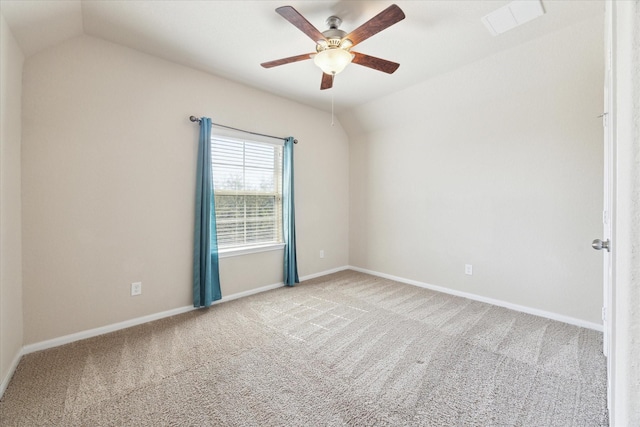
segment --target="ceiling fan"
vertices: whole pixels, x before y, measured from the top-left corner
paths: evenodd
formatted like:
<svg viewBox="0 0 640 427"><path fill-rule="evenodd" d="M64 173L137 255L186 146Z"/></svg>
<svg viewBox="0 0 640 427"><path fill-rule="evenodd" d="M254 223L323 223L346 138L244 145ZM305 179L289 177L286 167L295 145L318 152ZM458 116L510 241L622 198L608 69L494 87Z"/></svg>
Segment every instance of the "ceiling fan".
<svg viewBox="0 0 640 427"><path fill-rule="evenodd" d="M404 14L398 6L393 4L353 31L349 33L339 29L342 20L335 16L329 17L326 22L329 26L328 30L321 32L316 28L291 6L277 7L276 12L302 31L316 43L316 53L303 54L262 63L261 67L268 68L313 58L316 65L320 67L323 72L320 90L332 88L334 77L346 67L351 62L370 68L391 74L399 67L398 63L393 62L356 52L351 52L350 49L365 40L405 18Z"/></svg>

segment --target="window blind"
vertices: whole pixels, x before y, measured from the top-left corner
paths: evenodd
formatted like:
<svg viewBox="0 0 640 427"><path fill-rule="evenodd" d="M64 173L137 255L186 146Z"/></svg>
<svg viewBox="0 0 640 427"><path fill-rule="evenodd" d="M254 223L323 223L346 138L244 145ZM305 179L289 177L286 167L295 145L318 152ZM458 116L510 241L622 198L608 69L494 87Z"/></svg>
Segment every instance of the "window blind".
<svg viewBox="0 0 640 427"><path fill-rule="evenodd" d="M221 249L226 248L248 246L282 242L282 147L263 143L216 137L211 139L213 179L216 209L216 218L218 245Z"/></svg>

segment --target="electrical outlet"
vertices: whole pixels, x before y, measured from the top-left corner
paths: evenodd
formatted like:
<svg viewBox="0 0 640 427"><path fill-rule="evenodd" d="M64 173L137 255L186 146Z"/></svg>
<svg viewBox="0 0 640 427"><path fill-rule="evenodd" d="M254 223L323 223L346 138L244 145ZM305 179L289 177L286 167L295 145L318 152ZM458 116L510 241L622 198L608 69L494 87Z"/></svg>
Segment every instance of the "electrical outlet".
<svg viewBox="0 0 640 427"><path fill-rule="evenodd" d="M325 254L324 255L324 250L320 250L320 258L324 258Z"/></svg>
<svg viewBox="0 0 640 427"><path fill-rule="evenodd" d="M143 294L142 293L142 283L140 282L136 282L131 284L131 296L135 296Z"/></svg>
<svg viewBox="0 0 640 427"><path fill-rule="evenodd" d="M472 275L473 273L473 266L470 264L465 264L465 274L468 275Z"/></svg>

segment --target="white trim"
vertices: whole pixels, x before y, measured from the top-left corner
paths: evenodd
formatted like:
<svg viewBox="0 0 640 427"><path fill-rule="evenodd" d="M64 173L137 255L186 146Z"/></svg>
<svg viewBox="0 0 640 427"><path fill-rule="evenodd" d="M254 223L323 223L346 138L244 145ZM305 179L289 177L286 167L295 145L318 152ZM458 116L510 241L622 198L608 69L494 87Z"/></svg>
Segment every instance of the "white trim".
<svg viewBox="0 0 640 427"><path fill-rule="evenodd" d="M245 246L232 248L223 249L219 250L219 259L224 258L243 255L262 252L269 251L280 250L284 250L285 244L283 243L272 243L274 244L269 244L249 247Z"/></svg>
<svg viewBox="0 0 640 427"><path fill-rule="evenodd" d="M538 309L520 305L504 301L477 295L465 292L425 283L414 280L399 277L366 269L350 265L349 269L411 285L465 298L494 305L529 314L542 317L561 322L598 331L603 333L603 326L595 323Z"/></svg>
<svg viewBox="0 0 640 427"><path fill-rule="evenodd" d="M198 309L192 306L182 307L149 315L136 318L96 328L75 333L52 339L24 346L22 354L26 354L59 346L73 342L97 336L146 323L156 320L189 312ZM212 305L218 304L262 292L283 286L283 282L237 293L223 297L219 300L214 301Z"/></svg>
<svg viewBox="0 0 640 427"><path fill-rule="evenodd" d="M223 140L235 142L243 142L257 143L274 146L284 146L284 138L261 135L233 129L218 127L218 125L212 123L211 139Z"/></svg>
<svg viewBox="0 0 640 427"><path fill-rule="evenodd" d="M301 282L323 276L350 269L353 268L347 265L328 270L300 277Z"/></svg>
<svg viewBox="0 0 640 427"><path fill-rule="evenodd" d="M23 354L29 354L34 352L51 348L116 331L160 319L188 312L196 309L191 306L186 306L133 319L71 334L32 344L23 346Z"/></svg>
<svg viewBox="0 0 640 427"><path fill-rule="evenodd" d="M224 297L224 296L219 300L213 302L212 305L218 304L249 296L252 295L279 288L284 286L283 282L264 286L263 287L252 289L245 291L237 293Z"/></svg>
<svg viewBox="0 0 640 427"><path fill-rule="evenodd" d="M197 309L192 306L186 306L133 319L79 332L24 346L20 354L16 358L14 369L19 361L20 356L38 351L56 347L77 341L101 335L164 318L188 312ZM265 286L225 296L218 300L213 302L212 305L219 304L274 289L284 286L283 282ZM337 268L301 277L301 281L306 280L344 270L349 269L348 265ZM11 376L6 379L7 385ZM1 385L5 386L4 381Z"/></svg>
<svg viewBox="0 0 640 427"><path fill-rule="evenodd" d="M5 376L0 384L0 399L1 399L13 376L17 368L23 354L24 354L24 350L20 349L15 356L10 366L6 376Z"/></svg>

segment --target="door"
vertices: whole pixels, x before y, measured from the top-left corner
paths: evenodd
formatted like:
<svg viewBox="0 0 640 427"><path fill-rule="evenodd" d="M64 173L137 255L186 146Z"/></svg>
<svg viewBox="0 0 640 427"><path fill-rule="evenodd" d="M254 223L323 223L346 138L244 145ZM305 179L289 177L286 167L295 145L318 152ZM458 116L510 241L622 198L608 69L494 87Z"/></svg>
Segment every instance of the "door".
<svg viewBox="0 0 640 427"><path fill-rule="evenodd" d="M613 103L612 66L612 45L611 40L612 24L611 19L612 15L609 7L605 15L606 22L605 29L605 55L604 110L601 116L604 130L603 135L604 156L603 175L604 186L603 191L603 210L602 214L603 228L602 238L595 239L592 244L593 248L602 251L603 261L603 306L602 310L603 330L603 351L605 356L609 356L610 340L610 306L612 294L612 261L611 250L613 249L612 234L613 180L614 160L612 122L614 107Z"/></svg>
<svg viewBox="0 0 640 427"><path fill-rule="evenodd" d="M612 360L611 349L613 318L614 307L612 307L613 299L613 252L615 248L612 241L613 231L614 206L613 202L615 177L615 161L613 121L615 114L613 75L613 16L612 3L610 0L605 3L605 54L604 111L602 115L604 150L603 176L604 180L603 197L603 235L601 239L594 240L592 244L593 248L601 251L603 259L603 306L602 310L603 330L603 351L607 359L607 397L608 407L611 408Z"/></svg>

